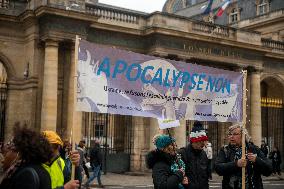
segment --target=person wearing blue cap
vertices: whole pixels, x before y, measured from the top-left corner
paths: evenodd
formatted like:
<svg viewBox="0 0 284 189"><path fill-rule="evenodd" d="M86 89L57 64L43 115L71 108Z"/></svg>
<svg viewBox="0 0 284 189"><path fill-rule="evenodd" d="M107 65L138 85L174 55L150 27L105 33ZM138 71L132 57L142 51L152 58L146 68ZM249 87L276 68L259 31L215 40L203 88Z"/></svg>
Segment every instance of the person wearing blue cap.
<svg viewBox="0 0 284 189"><path fill-rule="evenodd" d="M146 157L146 164L149 169L152 169L152 175L154 187L156 189L185 189L184 185L187 184L187 179L185 176L185 165L183 161L177 156L176 152L176 148L175 139L167 135L162 134L154 136L153 141L156 147L156 149L148 153Z"/></svg>

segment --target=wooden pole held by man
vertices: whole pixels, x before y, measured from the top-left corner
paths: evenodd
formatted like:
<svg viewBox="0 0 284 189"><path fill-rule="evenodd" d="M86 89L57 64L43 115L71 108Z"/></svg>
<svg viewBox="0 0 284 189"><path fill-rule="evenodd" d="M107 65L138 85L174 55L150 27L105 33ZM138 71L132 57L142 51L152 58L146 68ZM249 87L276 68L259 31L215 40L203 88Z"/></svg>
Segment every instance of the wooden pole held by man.
<svg viewBox="0 0 284 189"><path fill-rule="evenodd" d="M245 133L244 131L246 127L246 117L247 119L246 111L247 95L246 96L247 91L246 86L247 75L247 71L245 70L242 71L243 75L243 110L242 127L242 157L240 158L244 159L246 158L245 153L245 149L246 145L245 140ZM245 175L246 167L242 167L242 189L245 189L245 181L246 183Z"/></svg>

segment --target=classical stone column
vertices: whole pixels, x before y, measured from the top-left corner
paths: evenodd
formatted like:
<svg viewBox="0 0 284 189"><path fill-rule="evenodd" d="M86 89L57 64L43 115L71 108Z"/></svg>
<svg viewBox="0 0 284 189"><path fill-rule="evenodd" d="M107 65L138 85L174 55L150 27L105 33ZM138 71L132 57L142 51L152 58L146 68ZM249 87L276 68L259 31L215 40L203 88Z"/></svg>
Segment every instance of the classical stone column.
<svg viewBox="0 0 284 189"><path fill-rule="evenodd" d="M76 78L75 77L75 53L74 49L71 50L70 75L69 79L68 96L68 101L67 120L67 131L66 135L69 139L71 137L72 125L73 127L73 138L75 143L78 143L82 138L82 112L76 111L76 104L74 104L74 83Z"/></svg>
<svg viewBox="0 0 284 189"><path fill-rule="evenodd" d="M251 109L250 116L251 114L250 121L250 127L252 140L256 145L260 146L261 144L262 131L261 124L261 96L260 87L261 89L260 82L260 72L258 71L256 72L251 72L250 75L250 79L251 83L250 88L251 89L250 94L250 103Z"/></svg>
<svg viewBox="0 0 284 189"><path fill-rule="evenodd" d="M41 115L41 130L51 130L56 131L57 115L57 100L58 78L58 42L50 40L45 41L45 56L43 82L42 106Z"/></svg>
<svg viewBox="0 0 284 189"><path fill-rule="evenodd" d="M186 120L180 120L180 126L175 128L174 129L174 136L176 140L176 145L177 143L178 148L183 147L185 147L186 143Z"/></svg>
<svg viewBox="0 0 284 189"><path fill-rule="evenodd" d="M141 171L142 155L142 150L146 149L145 148L145 139L144 122L144 118L142 117L133 117L133 122L132 120L133 128L133 147L131 156L130 169L132 171Z"/></svg>

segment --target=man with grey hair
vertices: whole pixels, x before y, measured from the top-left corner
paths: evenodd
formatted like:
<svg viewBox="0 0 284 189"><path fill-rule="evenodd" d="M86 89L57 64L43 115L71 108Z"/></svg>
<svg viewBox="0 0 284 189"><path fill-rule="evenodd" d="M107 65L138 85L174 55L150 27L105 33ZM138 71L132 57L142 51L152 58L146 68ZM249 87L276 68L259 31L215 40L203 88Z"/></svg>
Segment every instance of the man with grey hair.
<svg viewBox="0 0 284 189"><path fill-rule="evenodd" d="M250 137L248 134L247 130L242 128L241 124L237 124L230 127L227 134L229 144L222 147L216 159L215 164L215 169L218 175L223 176L222 189L242 189L242 167L246 167L246 173L245 177L246 189L263 189L261 175L268 176L272 173L272 167L271 163L268 158L264 155L260 149L250 141ZM246 145L245 149L246 153L246 159L242 159L242 134L245 134L246 141Z"/></svg>

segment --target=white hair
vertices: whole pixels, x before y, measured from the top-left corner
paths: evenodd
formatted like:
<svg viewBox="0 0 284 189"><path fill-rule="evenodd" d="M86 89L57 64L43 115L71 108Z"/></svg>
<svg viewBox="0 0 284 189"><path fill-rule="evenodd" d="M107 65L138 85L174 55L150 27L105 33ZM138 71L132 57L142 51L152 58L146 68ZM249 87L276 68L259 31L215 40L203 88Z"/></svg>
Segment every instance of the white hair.
<svg viewBox="0 0 284 189"><path fill-rule="evenodd" d="M238 128L242 131L241 132L245 134L245 138L246 142L250 142L251 141L251 137L248 133L247 129L245 127L244 129L241 123L237 123L229 127L228 132L229 133L230 133L234 130Z"/></svg>

